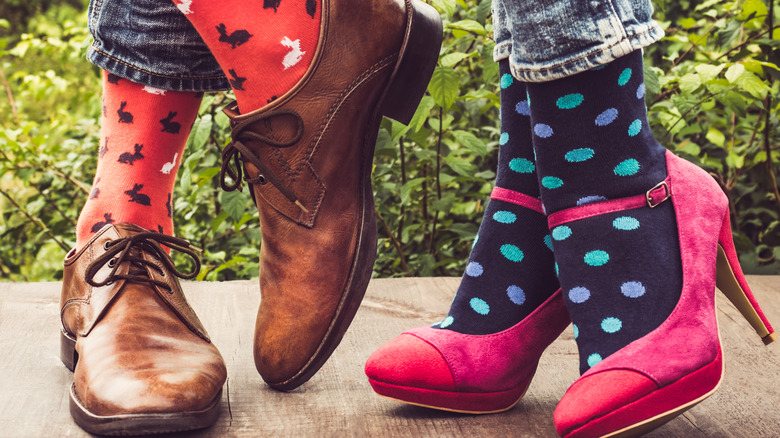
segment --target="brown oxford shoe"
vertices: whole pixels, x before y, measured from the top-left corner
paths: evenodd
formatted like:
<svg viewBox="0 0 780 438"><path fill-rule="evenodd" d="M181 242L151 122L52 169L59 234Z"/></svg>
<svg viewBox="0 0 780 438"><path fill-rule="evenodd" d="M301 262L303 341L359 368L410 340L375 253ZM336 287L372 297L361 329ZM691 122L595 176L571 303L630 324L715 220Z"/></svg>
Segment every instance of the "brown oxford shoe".
<svg viewBox="0 0 780 438"><path fill-rule="evenodd" d="M262 236L260 272L261 301L255 329L254 356L257 369L265 381L275 389L293 390L311 378L336 348L357 311L368 284L376 255L376 222L370 177L374 147L382 115L408 124L427 86L441 47L442 27L439 15L433 8L417 0L323 0L320 39L311 66L299 83L286 94L257 111L240 114L235 102L224 109L231 121L233 142L223 150L222 185L225 190L237 189L245 172L253 199L259 211Z"/></svg>
<svg viewBox="0 0 780 438"><path fill-rule="evenodd" d="M146 230L131 224L114 224L106 226L93 237L85 247L66 256L61 304L61 360L75 374L70 393L70 411L76 423L88 432L106 435L135 435L190 430L206 427L214 423L219 415L222 386L227 378L224 361L182 293L178 278L194 278L199 266L197 256L186 241ZM179 272L161 245L187 253L196 261L195 270L187 275Z"/></svg>

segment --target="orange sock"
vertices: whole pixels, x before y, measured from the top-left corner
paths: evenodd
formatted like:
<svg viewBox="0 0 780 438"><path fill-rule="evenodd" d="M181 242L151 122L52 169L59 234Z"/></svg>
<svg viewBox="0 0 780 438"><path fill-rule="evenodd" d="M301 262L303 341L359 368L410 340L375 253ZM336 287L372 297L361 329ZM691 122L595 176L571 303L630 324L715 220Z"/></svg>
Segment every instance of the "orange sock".
<svg viewBox="0 0 780 438"><path fill-rule="evenodd" d="M90 195L79 217L77 228L77 248L81 247L99 230L108 223L130 222L148 229L171 235L173 231L172 212L172 192L184 147L201 102L202 94L191 92L179 92L162 90L138 84L104 72L103 109L102 128L98 164Z"/></svg>
<svg viewBox="0 0 780 438"><path fill-rule="evenodd" d="M308 69L317 46L320 28L321 0L227 0L211 1L173 0L198 31L227 76L234 91L241 111L246 113L266 105L293 87Z"/></svg>

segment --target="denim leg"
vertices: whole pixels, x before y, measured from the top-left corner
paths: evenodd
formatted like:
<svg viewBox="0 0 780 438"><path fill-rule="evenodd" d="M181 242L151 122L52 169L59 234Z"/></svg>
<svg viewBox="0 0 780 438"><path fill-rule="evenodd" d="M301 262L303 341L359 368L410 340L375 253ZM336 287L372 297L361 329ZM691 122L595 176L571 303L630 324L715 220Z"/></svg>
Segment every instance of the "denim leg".
<svg viewBox="0 0 780 438"><path fill-rule="evenodd" d="M180 91L206 91L229 90L229 85L221 68L195 29L171 0L91 0L89 7L89 28L94 40L87 54L88 60L104 70L134 82L162 89Z"/></svg>
<svg viewBox="0 0 780 438"><path fill-rule="evenodd" d="M647 46L663 37L663 31L652 18L652 6L649 0L493 0L493 12L494 34L497 44L494 51L495 61L509 58L512 73L518 80L526 82L544 82L569 76L610 62L629 53Z"/></svg>

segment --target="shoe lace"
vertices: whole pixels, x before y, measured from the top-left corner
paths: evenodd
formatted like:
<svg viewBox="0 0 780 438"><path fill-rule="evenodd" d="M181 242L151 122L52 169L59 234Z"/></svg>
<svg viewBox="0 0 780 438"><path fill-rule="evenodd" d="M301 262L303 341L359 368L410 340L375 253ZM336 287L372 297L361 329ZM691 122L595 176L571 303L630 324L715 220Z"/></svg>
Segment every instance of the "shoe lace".
<svg viewBox="0 0 780 438"><path fill-rule="evenodd" d="M200 261L195 251L202 251L182 239L153 232L142 232L132 236L106 241L104 245L105 252L88 265L85 275L86 282L94 287L101 287L112 283L117 280L125 280L135 282L145 282L154 284L172 293L171 287L166 283L148 276L146 266L156 270L161 276L165 276L167 271L182 279L193 279L200 270ZM189 272L181 272L176 268L170 255L162 249L160 244L181 252L192 258L194 262L194 268ZM96 281L95 276L100 269L106 265L112 270L103 281ZM166 269L162 268L156 264L143 258L144 252L152 255L155 259L160 260ZM130 263L131 267L126 274L116 272L122 263ZM158 242L157 246L152 242Z"/></svg>
<svg viewBox="0 0 780 438"><path fill-rule="evenodd" d="M265 184L270 181L283 195L308 214L308 211L289 188L285 186L269 168L263 164L259 157L244 144L245 141L258 141L272 147L285 148L295 145L303 137L304 125L302 117L297 113L291 110L280 110L268 113L261 113L242 121L234 126L231 133L232 141L222 150L222 166L220 170L220 187L226 191L241 190L241 178L249 184ZM258 121L265 120L280 116L291 116L296 122L296 132L290 140L284 141L279 141L248 129L250 125ZM252 163L259 171L258 177L253 178L243 176L243 170L242 161ZM226 174L233 182L229 183L226 179Z"/></svg>

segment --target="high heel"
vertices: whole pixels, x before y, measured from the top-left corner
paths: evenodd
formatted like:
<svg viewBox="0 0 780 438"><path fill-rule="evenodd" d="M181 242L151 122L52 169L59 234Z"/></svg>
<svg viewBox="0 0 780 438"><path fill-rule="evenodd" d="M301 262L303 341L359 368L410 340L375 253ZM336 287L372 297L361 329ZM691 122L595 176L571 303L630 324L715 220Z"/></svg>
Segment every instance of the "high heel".
<svg viewBox="0 0 780 438"><path fill-rule="evenodd" d="M639 208L652 208L668 200L673 204L678 229L683 273L682 292L675 308L659 327L596 364L571 385L557 407L554 416L556 429L562 437L635 436L656 428L708 397L716 390L723 377L723 360L717 326L714 298L716 283L748 320L767 344L775 339L774 331L761 311L746 282L738 263L730 231L727 200L717 184L708 174L694 165L667 152L668 178L645 194L632 197L595 203L554 213L547 218L550 227L611 212Z"/></svg>

